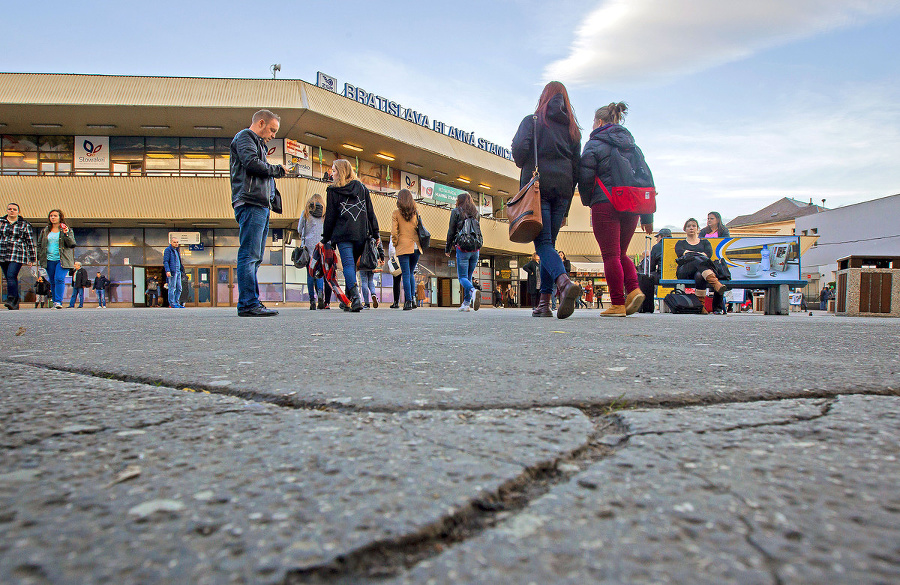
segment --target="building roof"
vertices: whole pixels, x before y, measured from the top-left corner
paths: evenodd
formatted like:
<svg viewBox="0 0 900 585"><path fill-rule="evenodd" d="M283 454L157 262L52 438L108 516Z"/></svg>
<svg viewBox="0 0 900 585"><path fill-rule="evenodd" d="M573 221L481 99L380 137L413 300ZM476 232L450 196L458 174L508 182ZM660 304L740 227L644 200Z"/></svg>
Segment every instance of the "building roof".
<svg viewBox="0 0 900 585"><path fill-rule="evenodd" d="M738 216L725 225L730 228L735 227L782 222L824 211L824 207L785 197L752 214Z"/></svg>

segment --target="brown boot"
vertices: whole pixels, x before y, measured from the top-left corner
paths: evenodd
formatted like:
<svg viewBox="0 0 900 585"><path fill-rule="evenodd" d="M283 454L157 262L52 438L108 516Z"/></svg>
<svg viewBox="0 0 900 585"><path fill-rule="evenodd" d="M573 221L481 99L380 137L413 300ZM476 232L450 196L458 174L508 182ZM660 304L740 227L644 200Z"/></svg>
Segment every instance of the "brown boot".
<svg viewBox="0 0 900 585"><path fill-rule="evenodd" d="M710 284L713 288L714 292L719 293L723 293L729 290L728 286L720 282L714 273L710 272L705 278L706 282Z"/></svg>
<svg viewBox="0 0 900 585"><path fill-rule="evenodd" d="M553 314L550 308L550 303L551 293L542 293L539 298L539 304L533 309L532 316L535 317L552 317Z"/></svg>
<svg viewBox="0 0 900 585"><path fill-rule="evenodd" d="M565 319L573 314L576 300L581 297L583 291L581 287L570 280L566 274L562 274L556 280L556 285L559 291L557 317L559 319Z"/></svg>
<svg viewBox="0 0 900 585"><path fill-rule="evenodd" d="M625 305L612 305L600 314L601 317L624 317L628 314L627 309Z"/></svg>
<svg viewBox="0 0 900 585"><path fill-rule="evenodd" d="M639 311L646 297L641 290L638 288L632 291L627 295L625 303L625 311L626 315L631 315Z"/></svg>

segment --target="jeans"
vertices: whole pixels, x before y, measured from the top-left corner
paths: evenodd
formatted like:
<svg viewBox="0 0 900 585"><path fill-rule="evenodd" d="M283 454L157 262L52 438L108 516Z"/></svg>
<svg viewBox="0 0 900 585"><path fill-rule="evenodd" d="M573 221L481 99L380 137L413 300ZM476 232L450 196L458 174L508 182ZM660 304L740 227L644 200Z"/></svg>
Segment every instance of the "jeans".
<svg viewBox="0 0 900 585"><path fill-rule="evenodd" d="M10 261L0 263L3 273L7 283L7 300L10 301L13 299L19 299L19 293L17 280L19 271L23 265L22 263Z"/></svg>
<svg viewBox="0 0 900 585"><path fill-rule="evenodd" d="M472 282L472 276L479 260L479 250L467 252L457 249L456 254L456 261L458 278L465 291L463 302L471 302L473 299L473 291L476 291Z"/></svg>
<svg viewBox="0 0 900 585"><path fill-rule="evenodd" d="M556 279L565 273L564 265L555 247L556 239L572 200L563 198L541 199L542 222L542 231L534 242L536 252L540 258L540 277L541 281L540 294L548 294L552 292Z"/></svg>
<svg viewBox="0 0 900 585"><path fill-rule="evenodd" d="M180 299L182 291L182 281L180 272L176 272L173 276L167 277L168 287L168 297L170 308L175 308L181 306Z"/></svg>
<svg viewBox="0 0 900 585"><path fill-rule="evenodd" d="M74 308L76 297L79 301L79 308L83 308L84 296L84 288L82 287L73 288L72 295L70 301L69 308Z"/></svg>
<svg viewBox="0 0 900 585"><path fill-rule="evenodd" d="M374 272L370 270L359 270L359 280L364 302L369 305L370 300L370 296L374 296L375 292Z"/></svg>
<svg viewBox="0 0 900 585"><path fill-rule="evenodd" d="M341 260L342 266L342 270L345 280L345 286L348 292L352 288L357 285L356 270L356 262L361 256L365 244L348 241L346 242L339 242L336 244Z"/></svg>
<svg viewBox="0 0 900 585"><path fill-rule="evenodd" d="M68 272L67 268L62 267L60 261L47 260L47 270L52 293L52 302L55 304L61 304L65 289L65 279Z"/></svg>
<svg viewBox="0 0 900 585"><path fill-rule="evenodd" d="M420 256L420 251L415 251L411 254L398 255L398 259L402 270L402 279L404 295L405 300L414 302L416 298L415 293L415 286L414 271Z"/></svg>
<svg viewBox="0 0 900 585"><path fill-rule="evenodd" d="M308 272L307 281L309 301L313 302L318 298L324 298L323 295L324 278L315 278Z"/></svg>
<svg viewBox="0 0 900 585"><path fill-rule="evenodd" d="M97 289L96 292L98 298L98 302L99 306L104 307L106 306L106 291L101 289Z"/></svg>
<svg viewBox="0 0 900 585"><path fill-rule="evenodd" d="M637 214L618 212L609 201L591 206L592 222L594 234L602 254L605 274L611 299L613 305L625 305L625 293L639 288L636 267L627 254L628 246L635 232L639 219Z"/></svg>
<svg viewBox="0 0 900 585"><path fill-rule="evenodd" d="M239 228L239 248L237 258L237 276L239 292L239 296L237 309L239 312L252 309L260 305L257 272L263 258L269 225L269 209L267 208L245 204L237 207L234 211Z"/></svg>

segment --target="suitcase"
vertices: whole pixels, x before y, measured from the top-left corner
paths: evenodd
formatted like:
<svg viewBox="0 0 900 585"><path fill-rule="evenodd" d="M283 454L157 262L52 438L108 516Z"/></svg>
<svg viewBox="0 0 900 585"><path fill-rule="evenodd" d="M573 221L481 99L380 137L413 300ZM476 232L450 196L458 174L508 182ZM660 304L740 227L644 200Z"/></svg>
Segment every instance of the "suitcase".
<svg viewBox="0 0 900 585"><path fill-rule="evenodd" d="M689 294L676 290L666 295L664 302L671 312L677 314L702 314L704 307L703 302L694 294Z"/></svg>
<svg viewBox="0 0 900 585"><path fill-rule="evenodd" d="M644 268L644 272L638 274L638 279L639 287L645 298L639 310L640 313L653 313L655 309L655 280L654 276L650 274L650 263L649 259L650 241L650 236L645 237L645 250L647 261L641 263Z"/></svg>

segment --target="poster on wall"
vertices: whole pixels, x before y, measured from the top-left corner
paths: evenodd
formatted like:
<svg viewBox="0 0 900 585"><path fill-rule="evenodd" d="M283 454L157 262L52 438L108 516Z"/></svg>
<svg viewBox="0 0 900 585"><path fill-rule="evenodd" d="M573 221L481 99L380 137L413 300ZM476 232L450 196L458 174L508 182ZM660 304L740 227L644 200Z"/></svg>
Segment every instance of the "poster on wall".
<svg viewBox="0 0 900 585"><path fill-rule="evenodd" d="M421 186L420 195L421 199L432 202L434 201L434 191L435 183L424 179L420 180Z"/></svg>
<svg viewBox="0 0 900 585"><path fill-rule="evenodd" d="M419 178L417 175L401 171L400 176L401 188L405 188L412 192L414 198L418 198L420 196L419 189L420 191Z"/></svg>
<svg viewBox="0 0 900 585"><path fill-rule="evenodd" d="M89 169L101 170L109 170L110 166L109 145L109 136L75 136L75 144L74 169L79 170Z"/></svg>
<svg viewBox="0 0 900 585"><path fill-rule="evenodd" d="M290 139L285 139L285 149L286 161L289 165L293 165L294 169L302 176L312 176L312 168L311 147Z"/></svg>
<svg viewBox="0 0 900 585"><path fill-rule="evenodd" d="M284 139L273 139L266 143L267 155L267 163L275 165L281 165L285 164L284 155Z"/></svg>

